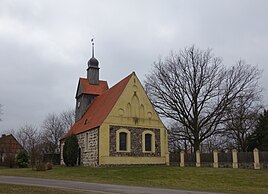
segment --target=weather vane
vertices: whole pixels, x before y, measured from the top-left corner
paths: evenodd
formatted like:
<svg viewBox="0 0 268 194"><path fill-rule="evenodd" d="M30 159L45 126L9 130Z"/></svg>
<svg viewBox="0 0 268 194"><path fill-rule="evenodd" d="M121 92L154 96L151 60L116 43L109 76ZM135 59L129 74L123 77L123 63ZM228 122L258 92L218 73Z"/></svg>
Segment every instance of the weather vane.
<svg viewBox="0 0 268 194"><path fill-rule="evenodd" d="M91 39L92 49L92 57L94 57L94 35Z"/></svg>

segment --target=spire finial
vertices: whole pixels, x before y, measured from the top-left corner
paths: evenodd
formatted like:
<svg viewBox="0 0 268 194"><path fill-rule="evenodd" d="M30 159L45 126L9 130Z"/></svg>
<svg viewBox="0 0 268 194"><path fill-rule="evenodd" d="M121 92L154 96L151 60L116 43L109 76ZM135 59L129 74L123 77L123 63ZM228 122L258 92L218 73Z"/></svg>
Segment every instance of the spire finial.
<svg viewBox="0 0 268 194"><path fill-rule="evenodd" d="M91 38L92 52L92 56L90 60L88 62L88 67L91 66L99 67L98 66L99 62L98 61L94 56L95 52L94 54L94 37Z"/></svg>
<svg viewBox="0 0 268 194"><path fill-rule="evenodd" d="M94 58L94 37L91 38L92 50L92 58Z"/></svg>

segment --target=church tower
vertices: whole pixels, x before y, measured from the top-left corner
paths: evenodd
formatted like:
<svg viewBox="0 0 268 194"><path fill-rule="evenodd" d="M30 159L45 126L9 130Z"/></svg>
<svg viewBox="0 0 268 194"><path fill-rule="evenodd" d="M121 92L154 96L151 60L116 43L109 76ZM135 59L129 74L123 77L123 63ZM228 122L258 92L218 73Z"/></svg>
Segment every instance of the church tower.
<svg viewBox="0 0 268 194"><path fill-rule="evenodd" d="M100 95L108 89L108 85L106 81L99 80L99 64L98 60L94 57L94 44L93 39L91 40L92 44L92 56L89 60L88 63L87 74L87 78L80 78L79 81L76 94L76 98L75 121L76 121L80 120L92 103L96 97Z"/></svg>
<svg viewBox="0 0 268 194"><path fill-rule="evenodd" d="M93 39L91 40L92 44L92 57L88 62L87 75L87 79L88 79L90 84L95 85L99 85L99 70L100 68L98 67L99 63L97 59L94 56L94 44Z"/></svg>

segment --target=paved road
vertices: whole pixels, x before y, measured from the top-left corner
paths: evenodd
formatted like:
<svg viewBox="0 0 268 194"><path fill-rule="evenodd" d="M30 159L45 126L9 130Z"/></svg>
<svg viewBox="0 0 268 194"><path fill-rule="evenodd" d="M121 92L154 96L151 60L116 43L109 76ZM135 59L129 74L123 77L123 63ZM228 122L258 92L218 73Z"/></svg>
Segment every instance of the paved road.
<svg viewBox="0 0 268 194"><path fill-rule="evenodd" d="M25 185L38 186L51 187L56 188L71 189L83 191L90 191L106 193L121 194L215 194L217 193L202 192L188 191L169 189L160 189L154 188L138 187L130 186L116 185L106 184L92 183L73 181L58 180L52 179L29 178L24 177L4 176L0 176L0 183L15 184Z"/></svg>

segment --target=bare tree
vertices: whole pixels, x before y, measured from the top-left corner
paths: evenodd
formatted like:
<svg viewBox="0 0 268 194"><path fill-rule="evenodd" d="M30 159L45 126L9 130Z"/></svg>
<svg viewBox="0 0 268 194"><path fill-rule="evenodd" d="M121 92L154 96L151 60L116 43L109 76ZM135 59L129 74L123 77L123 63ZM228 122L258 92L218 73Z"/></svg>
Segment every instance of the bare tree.
<svg viewBox="0 0 268 194"><path fill-rule="evenodd" d="M244 93L243 93L235 99L226 113L226 121L224 125L226 129L226 135L234 141L234 147L240 151L246 151L248 143L247 144L248 137L254 130L255 127L258 119L258 116L262 107L261 108L260 102L261 94L260 96L261 89L255 88L254 89L254 90L249 91L249 90Z"/></svg>
<svg viewBox="0 0 268 194"><path fill-rule="evenodd" d="M176 122L172 122L168 127L169 146L169 150L172 152L176 151L183 150L186 152L192 152L192 147L187 138L185 138L185 135L181 135L186 131L183 128L185 127L180 124L181 123Z"/></svg>
<svg viewBox="0 0 268 194"><path fill-rule="evenodd" d="M69 109L71 110L64 111L60 114L60 118L62 122L66 132L68 130L71 128L75 122L75 110L73 109Z"/></svg>
<svg viewBox="0 0 268 194"><path fill-rule="evenodd" d="M180 51L178 54L172 54L163 61L161 59L155 64L152 72L146 76L145 85L148 95L159 113L164 116L170 118L184 126L179 130L182 130L181 136L187 139L194 148L195 151L200 148L200 143L215 134L220 132L224 118L225 112L237 97L250 88L256 87L258 80L260 76L260 72L257 68L240 61L235 65L229 68L223 66L221 59L212 55L210 50L199 50L193 46Z"/></svg>
<svg viewBox="0 0 268 194"><path fill-rule="evenodd" d="M61 137L62 137L66 130L65 129L64 124L61 119L60 117L53 113L47 116L43 123L42 128L43 129L42 134L43 150L46 153L59 153L59 141Z"/></svg>
<svg viewBox="0 0 268 194"><path fill-rule="evenodd" d="M28 153L30 157L32 169L33 167L37 161L41 159L40 146L40 134L37 128L31 125L27 124L25 124L25 125L18 129L18 131L16 135L17 139L19 142L24 148Z"/></svg>

